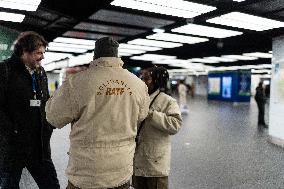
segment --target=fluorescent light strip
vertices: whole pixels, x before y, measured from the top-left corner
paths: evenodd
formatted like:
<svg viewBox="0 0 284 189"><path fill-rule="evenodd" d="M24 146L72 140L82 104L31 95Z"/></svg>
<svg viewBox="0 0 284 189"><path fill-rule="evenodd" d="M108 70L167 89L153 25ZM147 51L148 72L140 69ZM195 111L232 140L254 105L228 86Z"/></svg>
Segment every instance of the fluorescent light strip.
<svg viewBox="0 0 284 189"><path fill-rule="evenodd" d="M119 47L118 52L124 53L135 54L141 54L147 52L142 50L128 49L124 49L120 48Z"/></svg>
<svg viewBox="0 0 284 189"><path fill-rule="evenodd" d="M259 31L270 30L270 29L284 27L284 22L282 22L270 19L260 17L243 13L237 12L233 12L214 18L207 20L207 22L228 26L229 26L246 29L251 30Z"/></svg>
<svg viewBox="0 0 284 189"><path fill-rule="evenodd" d="M242 55L255 57L262 58L272 58L273 56L273 55L269 53L255 52L253 53L245 53Z"/></svg>
<svg viewBox="0 0 284 189"><path fill-rule="evenodd" d="M212 60L209 59L195 58L191 59L187 59L192 62L205 63L219 63L219 61L214 60L210 59Z"/></svg>
<svg viewBox="0 0 284 189"><path fill-rule="evenodd" d="M39 3L40 5L41 0L0 0L0 7L12 9L21 10L32 11L36 11L36 8L37 10Z"/></svg>
<svg viewBox="0 0 284 189"><path fill-rule="evenodd" d="M242 2L246 0L232 0L238 2Z"/></svg>
<svg viewBox="0 0 284 189"><path fill-rule="evenodd" d="M128 8L133 9L162 14L180 17L187 18L192 18L205 13L210 12L216 9L216 7L209 6L196 3L179 0L171 1L173 0L114 0L111 4L111 5Z"/></svg>
<svg viewBox="0 0 284 189"><path fill-rule="evenodd" d="M209 41L209 39L205 38L194 37L181 35L176 34L164 33L158 33L146 37L146 38L151 39L167 41L176 42L192 44L194 44Z"/></svg>
<svg viewBox="0 0 284 189"><path fill-rule="evenodd" d="M126 53L118 52L118 54L120 57L125 56L132 56L132 54Z"/></svg>
<svg viewBox="0 0 284 189"><path fill-rule="evenodd" d="M160 29L157 28L153 29L153 32L158 33L164 33L166 31L164 29Z"/></svg>
<svg viewBox="0 0 284 189"><path fill-rule="evenodd" d="M0 12L0 20L6 21L17 22L22 22L24 20L25 16L26 15L20 14L10 13L4 12Z"/></svg>
<svg viewBox="0 0 284 189"><path fill-rule="evenodd" d="M74 48L60 47L48 47L48 51L57 51L64 52L79 53L83 53L87 51L87 49Z"/></svg>
<svg viewBox="0 0 284 189"><path fill-rule="evenodd" d="M50 47L62 47L73 48L84 49L93 50L94 48L94 46L85 45L77 44L61 43L55 42L51 42L47 45Z"/></svg>
<svg viewBox="0 0 284 189"><path fill-rule="evenodd" d="M255 57L249 56L235 55L223 55L222 57L234 59L241 60L255 60L259 58Z"/></svg>
<svg viewBox="0 0 284 189"><path fill-rule="evenodd" d="M161 55L155 54L143 54L145 55L138 56L134 56L129 59L131 59L135 60L150 61L160 61L164 60L171 59L171 60L176 59L176 56Z"/></svg>
<svg viewBox="0 0 284 189"><path fill-rule="evenodd" d="M156 60L152 62L155 63L160 63L172 65L174 64L177 65L182 65L189 64L190 62L189 60L177 59L163 59L165 60L158 61Z"/></svg>
<svg viewBox="0 0 284 189"><path fill-rule="evenodd" d="M229 58L215 57L204 57L204 59L207 59L215 61L224 62L235 62L238 60Z"/></svg>
<svg viewBox="0 0 284 189"><path fill-rule="evenodd" d="M64 53L58 53L50 52L46 52L44 55L44 59L42 61L42 65L44 65L54 61L66 58L68 58L72 57L72 54Z"/></svg>
<svg viewBox="0 0 284 189"><path fill-rule="evenodd" d="M72 44L76 44L87 45L95 47L95 41L93 40L80 39L74 38L58 37L53 41L55 42L68 43Z"/></svg>
<svg viewBox="0 0 284 189"><path fill-rule="evenodd" d="M171 31L179 33L191 34L193 35L210 37L217 38L225 38L240 35L244 34L241 32L236 31L228 30L217 28L205 26L193 24L188 24L183 26L171 30Z"/></svg>
<svg viewBox="0 0 284 189"><path fill-rule="evenodd" d="M119 48L128 49L142 50L147 51L153 51L162 50L162 48L157 47L143 46L139 45L125 44L119 44Z"/></svg>
<svg viewBox="0 0 284 189"><path fill-rule="evenodd" d="M173 48L182 46L182 44L180 43L167 42L161 41L152 40L144 39L136 39L128 42L129 44L144 45L156 47L167 48Z"/></svg>

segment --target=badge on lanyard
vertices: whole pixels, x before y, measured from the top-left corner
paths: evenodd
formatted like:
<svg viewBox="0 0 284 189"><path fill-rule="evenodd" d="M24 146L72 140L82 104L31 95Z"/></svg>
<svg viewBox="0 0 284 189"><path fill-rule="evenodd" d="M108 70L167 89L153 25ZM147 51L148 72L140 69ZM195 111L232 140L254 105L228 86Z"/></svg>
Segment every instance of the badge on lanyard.
<svg viewBox="0 0 284 189"><path fill-rule="evenodd" d="M30 100L30 106L33 107L40 107L41 103L41 100Z"/></svg>
<svg viewBox="0 0 284 189"><path fill-rule="evenodd" d="M40 107L41 105L41 100L37 100L36 97L36 76L34 72L32 75L32 86L34 95L34 99L30 100L30 107Z"/></svg>

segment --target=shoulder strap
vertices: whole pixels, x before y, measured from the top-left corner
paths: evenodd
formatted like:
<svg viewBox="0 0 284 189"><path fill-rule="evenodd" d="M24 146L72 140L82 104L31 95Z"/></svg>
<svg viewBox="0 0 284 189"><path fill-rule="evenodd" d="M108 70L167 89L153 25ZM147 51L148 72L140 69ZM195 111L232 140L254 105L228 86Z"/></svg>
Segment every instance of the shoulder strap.
<svg viewBox="0 0 284 189"><path fill-rule="evenodd" d="M144 127L145 120L145 118L141 123L140 127L138 129L137 134L135 138L135 142L138 143L139 138L143 125ZM159 92L153 99L150 104L149 107L151 107L155 100L159 95L161 92Z"/></svg>

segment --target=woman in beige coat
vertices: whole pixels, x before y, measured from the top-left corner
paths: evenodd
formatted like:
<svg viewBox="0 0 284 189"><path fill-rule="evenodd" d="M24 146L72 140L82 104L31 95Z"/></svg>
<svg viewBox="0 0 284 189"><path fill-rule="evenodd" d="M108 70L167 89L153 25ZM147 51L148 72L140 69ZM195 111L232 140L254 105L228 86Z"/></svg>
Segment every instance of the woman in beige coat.
<svg viewBox="0 0 284 189"><path fill-rule="evenodd" d="M164 92L166 88L168 79L168 71L164 68L161 67L157 68L150 68L142 71L141 78L148 87L148 92L152 101L148 116L143 124L142 124L138 138L134 162L134 173L133 182L135 189L168 189L168 177L170 169L171 140L171 136L178 132L182 123L180 109L176 100L171 97Z"/></svg>

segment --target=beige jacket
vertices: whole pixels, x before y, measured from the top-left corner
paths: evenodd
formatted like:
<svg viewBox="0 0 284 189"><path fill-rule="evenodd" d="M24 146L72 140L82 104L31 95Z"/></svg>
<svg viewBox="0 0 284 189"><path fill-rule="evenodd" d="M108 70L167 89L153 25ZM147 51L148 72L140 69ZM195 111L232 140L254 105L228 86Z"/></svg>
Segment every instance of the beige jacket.
<svg viewBox="0 0 284 189"><path fill-rule="evenodd" d="M108 57L102 57L92 62L89 69L74 75L64 82L62 86L58 89L47 103L46 107L47 119L51 124L58 128L63 128L67 123L72 123L70 137L70 150L68 166L66 171L69 181L77 187L84 189L95 188L109 188L119 186L127 182L133 173L133 160L135 148L135 143L134 139L137 131L137 125L147 116L150 98L149 98L147 86L138 78L122 67L123 63L120 58Z"/></svg>
<svg viewBox="0 0 284 189"><path fill-rule="evenodd" d="M176 134L179 130L181 126L182 122L181 116L180 109L175 99L166 94L161 92L152 105L150 112L141 131L138 144L135 155L134 166L135 167L134 171L136 176L153 177L168 176L170 169L171 145L171 135ZM157 91L150 95L151 101L159 93L159 89Z"/></svg>

